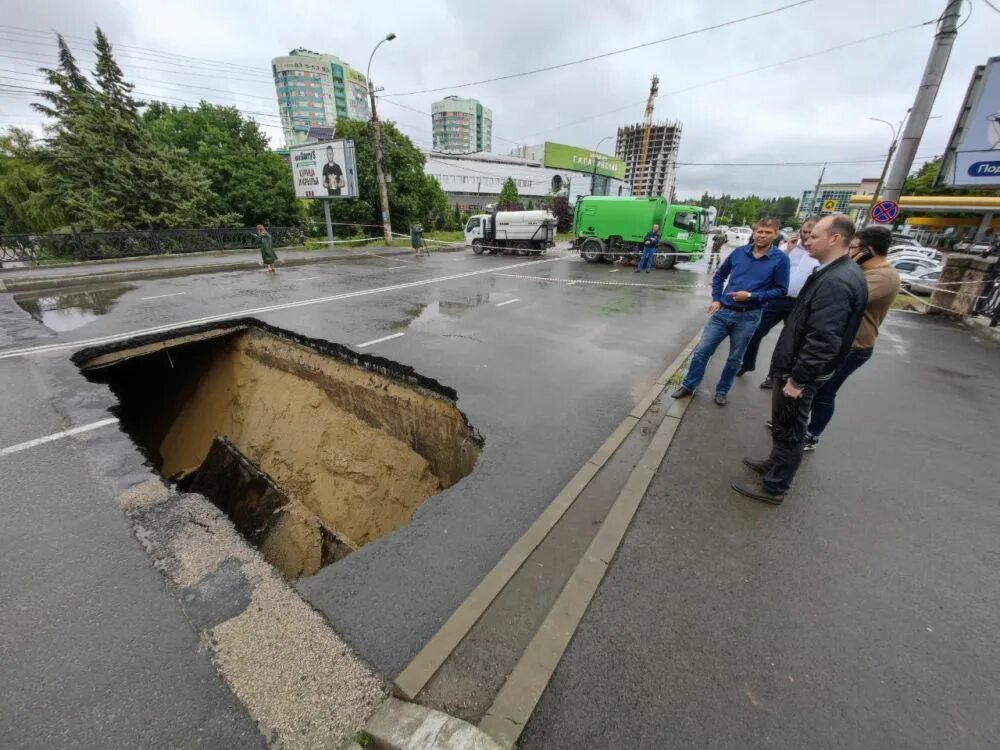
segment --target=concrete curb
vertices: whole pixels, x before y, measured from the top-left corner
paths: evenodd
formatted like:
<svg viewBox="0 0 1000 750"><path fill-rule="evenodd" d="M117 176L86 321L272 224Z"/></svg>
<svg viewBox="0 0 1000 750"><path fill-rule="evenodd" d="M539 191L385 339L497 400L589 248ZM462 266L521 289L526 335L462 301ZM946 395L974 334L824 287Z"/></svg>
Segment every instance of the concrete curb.
<svg viewBox="0 0 1000 750"><path fill-rule="evenodd" d="M438 711L390 697L376 712L369 721L363 732L373 740L371 746L384 750L501 750L501 746L479 729L468 723Z"/></svg>
<svg viewBox="0 0 1000 750"><path fill-rule="evenodd" d="M77 274L62 276L48 276L36 279L12 279L5 281L0 276L0 292L5 287L7 292L31 291L82 286L122 281L182 276L229 271L254 270L261 268L260 262L256 260L231 263L224 263L140 269L88 274ZM280 263L279 268L285 268L329 262L337 262L375 255L379 257L394 257L412 254L412 250L388 248L379 253L357 254L311 258L292 259Z"/></svg>
<svg viewBox="0 0 1000 750"><path fill-rule="evenodd" d="M974 333L979 334L996 342L1000 343L1000 324L996 327L990 327L988 320L979 316L966 316L962 318L962 323Z"/></svg>

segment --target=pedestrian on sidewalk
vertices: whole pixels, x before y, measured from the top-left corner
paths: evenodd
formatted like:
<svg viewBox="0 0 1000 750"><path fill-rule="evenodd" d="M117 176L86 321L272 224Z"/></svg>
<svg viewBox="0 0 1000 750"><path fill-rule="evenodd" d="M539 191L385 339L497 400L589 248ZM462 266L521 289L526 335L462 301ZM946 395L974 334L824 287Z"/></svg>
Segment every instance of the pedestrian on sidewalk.
<svg viewBox="0 0 1000 750"><path fill-rule="evenodd" d="M817 391L813 401L804 450L809 451L815 450L820 437L833 416L837 393L849 376L867 362L872 356L879 329L900 289L901 283L899 275L886 259L892 240L890 231L884 227L869 227L859 231L849 248L849 254L861 267L867 284L868 300L863 312L861 322L849 353L831 377Z"/></svg>
<svg viewBox="0 0 1000 750"><path fill-rule="evenodd" d="M790 273L788 291L785 296L768 301L764 306L760 324L748 343L738 376L754 371L761 341L772 329L787 318L804 283L818 265L818 261L811 257L804 246L818 217L809 217L802 223L799 233L792 233L783 249L790 261ZM773 379L768 375L759 386L763 389L773 388Z"/></svg>
<svg viewBox="0 0 1000 750"><path fill-rule="evenodd" d="M867 301L867 285L861 267L848 256L849 246L855 234L854 224L845 215L832 215L821 218L813 228L808 247L810 254L821 263L803 287L779 337L772 358L769 374L776 379L772 397L772 450L766 461L743 458L744 464L763 477L758 484L731 483L732 488L743 496L777 505L782 503L801 462L812 401L818 389L833 375L849 353L858 331Z"/></svg>
<svg viewBox="0 0 1000 750"><path fill-rule="evenodd" d="M722 247L726 241L725 234L717 230L713 237L710 256L708 264L708 270L712 270L713 265L717 268L720 264L720 252Z"/></svg>
<svg viewBox="0 0 1000 750"><path fill-rule="evenodd" d="M671 394L673 398L682 398L694 393L704 376L707 364L720 344L726 339L730 340L729 356L715 389L714 402L723 407L727 402L727 396L742 361L746 345L760 322L763 304L772 299L786 295L789 281L789 259L773 242L781 226L776 218L766 217L757 223L752 243L732 251L713 276L712 287L713 301L707 310L711 316L705 326L700 342L692 355L690 367L682 384Z"/></svg>
<svg viewBox="0 0 1000 750"><path fill-rule="evenodd" d="M263 225L257 225L257 235L261 245L261 250L262 260L266 268L267 272L272 273L275 271L274 266L278 259L276 254L273 249L273 244L271 236Z"/></svg>
<svg viewBox="0 0 1000 750"><path fill-rule="evenodd" d="M652 228L644 237L642 250L640 260L635 270L636 274L642 271L649 273L652 267L656 248L660 241L659 224L653 224Z"/></svg>

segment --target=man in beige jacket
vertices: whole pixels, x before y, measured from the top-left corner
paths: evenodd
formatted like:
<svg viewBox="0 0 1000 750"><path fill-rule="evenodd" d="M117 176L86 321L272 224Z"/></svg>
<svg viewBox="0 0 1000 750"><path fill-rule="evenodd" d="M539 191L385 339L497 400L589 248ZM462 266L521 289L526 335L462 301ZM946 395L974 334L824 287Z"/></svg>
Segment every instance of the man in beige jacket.
<svg viewBox="0 0 1000 750"><path fill-rule="evenodd" d="M883 227L868 227L858 232L850 244L849 254L862 267L868 288L868 301L857 333L850 352L840 366L815 394L806 439L805 451L815 450L820 437L833 415L837 393L849 376L869 360L872 355L879 329L900 289L900 276L885 258L892 240L890 231Z"/></svg>

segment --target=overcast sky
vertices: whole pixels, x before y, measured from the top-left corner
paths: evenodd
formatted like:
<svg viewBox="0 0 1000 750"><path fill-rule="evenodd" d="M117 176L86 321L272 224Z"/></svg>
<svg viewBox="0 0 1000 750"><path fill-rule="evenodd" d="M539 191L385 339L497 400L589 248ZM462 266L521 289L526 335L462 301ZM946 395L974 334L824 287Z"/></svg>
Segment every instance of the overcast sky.
<svg viewBox="0 0 1000 750"><path fill-rule="evenodd" d="M655 117L683 122L680 162L756 162L878 159L884 156L891 136L887 126L868 120L869 116L898 122L911 104L933 36L933 25L910 30L743 75L738 74L937 18L945 0L816 0L770 16L603 59L517 79L410 96L392 94L454 85L551 65L666 37L790 4L793 0L678 0L660 4L633 0L504 0L444 0L407 3L375 1L327 3L253 0L7 0L0 25L0 84L38 86L33 69L54 57L51 32L64 32L84 63L92 63L85 38L100 24L116 47L122 67L141 93L197 103L200 98L254 112L277 146L282 143L269 61L297 46L335 54L363 71L373 46L390 30L399 38L382 46L372 65L372 79L385 88L380 115L395 122L420 145L430 145L430 102L449 93L476 97L494 111L494 152L507 153L516 145L550 140L591 148L620 125L641 120L652 74L661 77ZM974 66L1000 51L990 43L1000 29L1000 16L981 0L967 0L962 13L972 18L959 32L941 91L919 155L938 155L945 146ZM677 193L683 198L713 192L797 195L814 184L820 167L680 167ZM30 99L0 87L0 123L39 128L42 121L27 108ZM825 181L852 181L879 174L880 163L830 166ZM232 64L213 69L204 58ZM155 52L199 58L185 61ZM601 150L613 151L613 138Z"/></svg>

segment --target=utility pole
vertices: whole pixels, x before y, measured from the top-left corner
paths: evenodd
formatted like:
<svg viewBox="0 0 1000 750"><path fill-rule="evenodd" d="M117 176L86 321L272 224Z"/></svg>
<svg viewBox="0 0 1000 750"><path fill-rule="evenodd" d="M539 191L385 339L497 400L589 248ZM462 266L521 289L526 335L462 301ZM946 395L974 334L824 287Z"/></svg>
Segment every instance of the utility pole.
<svg viewBox="0 0 1000 750"><path fill-rule="evenodd" d="M390 41L396 38L395 33L389 33L384 39L379 42L373 50L369 59L367 73L368 77L367 81L368 85L372 115L371 121L379 197L385 245L391 245L392 239L392 232L389 213L389 206L384 168L380 126L376 106L375 89L370 76L371 61L379 46L385 42Z"/></svg>
<svg viewBox="0 0 1000 750"><path fill-rule="evenodd" d="M957 33L957 25L963 0L947 0L944 12L940 18L938 28L916 96L898 146L896 157L888 176L883 195L884 200L899 201L905 181L910 171L944 74Z"/></svg>

